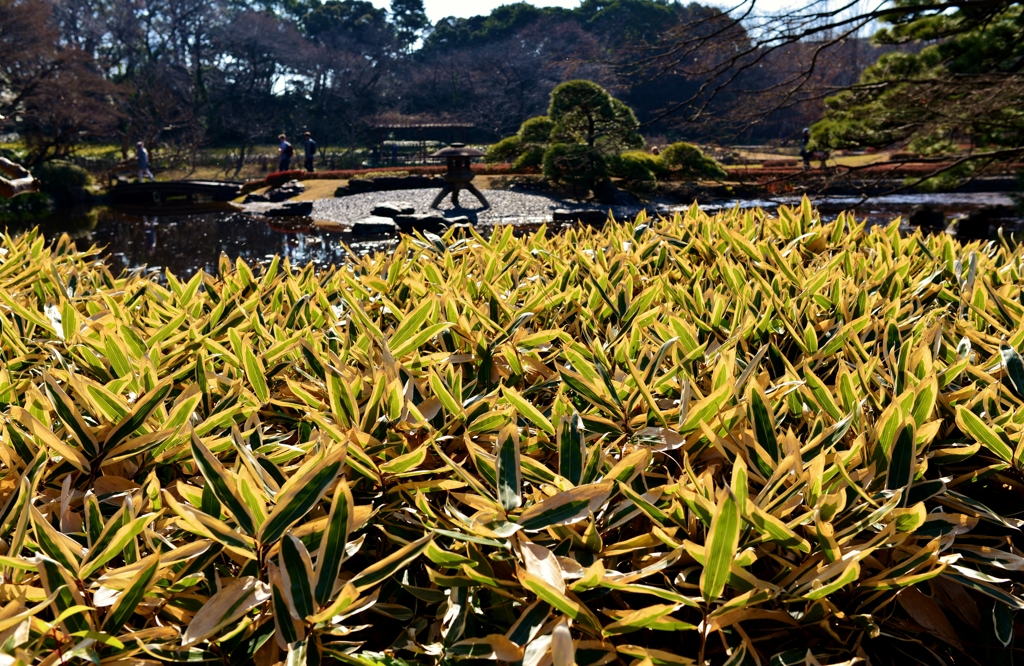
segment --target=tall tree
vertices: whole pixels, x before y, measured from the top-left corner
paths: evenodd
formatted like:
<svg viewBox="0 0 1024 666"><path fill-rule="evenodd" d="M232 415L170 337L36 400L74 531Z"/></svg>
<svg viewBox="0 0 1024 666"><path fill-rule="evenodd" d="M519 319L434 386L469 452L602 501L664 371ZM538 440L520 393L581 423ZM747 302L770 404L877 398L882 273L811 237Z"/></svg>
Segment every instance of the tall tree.
<svg viewBox="0 0 1024 666"><path fill-rule="evenodd" d="M73 44L64 43L50 21L50 6L43 0L0 0L0 120L6 129L20 134L28 146L27 164L32 165L47 159L68 157L82 141L109 137L116 125L117 113L115 101L120 91L102 77L90 55Z"/></svg>
<svg viewBox="0 0 1024 666"><path fill-rule="evenodd" d="M424 34L430 23L425 11L423 0L391 0L389 14L391 23L395 26L396 37L402 49L406 53L410 52Z"/></svg>
<svg viewBox="0 0 1024 666"><path fill-rule="evenodd" d="M301 38L295 28L270 15L253 11L242 11L234 14L229 25L222 25L214 36L214 45L222 60L211 85L211 128L238 146L236 173L241 169L249 149L258 141L267 139L295 124L286 114L290 106L286 97L277 93L283 77L291 73L296 56L301 48Z"/></svg>

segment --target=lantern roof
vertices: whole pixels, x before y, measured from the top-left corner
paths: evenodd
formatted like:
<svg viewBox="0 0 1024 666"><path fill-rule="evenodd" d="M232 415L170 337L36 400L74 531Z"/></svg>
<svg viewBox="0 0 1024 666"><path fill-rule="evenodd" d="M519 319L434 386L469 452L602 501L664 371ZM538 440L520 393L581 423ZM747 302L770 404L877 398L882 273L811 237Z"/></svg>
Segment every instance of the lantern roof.
<svg viewBox="0 0 1024 666"><path fill-rule="evenodd" d="M484 152L474 148L468 147L463 143L452 143L449 147L441 149L431 154L430 157L436 158L443 157L479 157L485 155Z"/></svg>

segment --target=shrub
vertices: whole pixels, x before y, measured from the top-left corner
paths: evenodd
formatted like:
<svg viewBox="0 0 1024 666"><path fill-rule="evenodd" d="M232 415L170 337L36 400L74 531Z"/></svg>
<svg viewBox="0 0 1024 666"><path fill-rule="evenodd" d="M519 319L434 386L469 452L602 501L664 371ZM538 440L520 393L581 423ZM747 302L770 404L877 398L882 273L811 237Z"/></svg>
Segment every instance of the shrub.
<svg viewBox="0 0 1024 666"><path fill-rule="evenodd" d="M513 135L505 138L490 146L485 156L485 162L489 164L507 162L509 163L514 162L523 150L522 139L517 135Z"/></svg>
<svg viewBox="0 0 1024 666"><path fill-rule="evenodd" d="M528 119L522 123L518 134L524 143L543 144L547 144L550 140L551 133L556 124L547 116L536 116Z"/></svg>
<svg viewBox="0 0 1024 666"><path fill-rule="evenodd" d="M408 176L412 173L410 170L404 170L396 169L394 170L386 170L366 171L357 173L351 176L351 179L370 179L392 177L401 177Z"/></svg>
<svg viewBox="0 0 1024 666"><path fill-rule="evenodd" d="M608 176L607 164L603 156L596 150L583 144L553 144L544 152L542 165L544 177L553 182L566 184L576 188L592 190L599 184L607 180Z"/></svg>
<svg viewBox="0 0 1024 666"><path fill-rule="evenodd" d="M303 180L307 173L303 170L294 169L285 171L271 172L264 179L267 186L274 187L278 187L292 180Z"/></svg>
<svg viewBox="0 0 1024 666"><path fill-rule="evenodd" d="M70 162L55 160L42 163L33 168L32 172L34 177L39 181L41 191L53 197L59 202L64 203L81 199L84 195L83 189L92 183L92 178L87 170Z"/></svg>
<svg viewBox="0 0 1024 666"><path fill-rule="evenodd" d="M506 226L488 238L454 229L439 238L404 236L393 251L353 257L335 270L293 266L276 258L260 269L222 258L217 275L151 280L138 271L114 277L93 251L77 252L65 236L47 243L36 233L3 240L0 470L6 495L0 507L6 652L23 663L169 661L256 663L438 664L473 654L514 663L525 656L582 666L632 661L655 663L915 663L960 662L1012 663L1022 583L1019 520L1024 412L1022 247L960 243L946 235L903 237L897 225L870 228L847 214L823 224L806 201L798 207L707 215L696 207L673 218L518 237Z"/></svg>
<svg viewBox="0 0 1024 666"><path fill-rule="evenodd" d="M698 179L703 178L713 179L728 176L727 172L713 159L704 155L702 151L691 144L683 142L677 142L665 147L659 156L664 166L679 176Z"/></svg>
<svg viewBox="0 0 1024 666"><path fill-rule="evenodd" d="M529 147L525 150L517 157L512 165L513 171L520 171L534 167L541 166L545 152L545 147L538 145L534 145Z"/></svg>
<svg viewBox="0 0 1024 666"><path fill-rule="evenodd" d="M657 157L640 151L632 151L613 156L608 159L608 167L611 176L623 179L626 185L630 189L647 192L652 191L656 188L657 184L655 169L661 167Z"/></svg>

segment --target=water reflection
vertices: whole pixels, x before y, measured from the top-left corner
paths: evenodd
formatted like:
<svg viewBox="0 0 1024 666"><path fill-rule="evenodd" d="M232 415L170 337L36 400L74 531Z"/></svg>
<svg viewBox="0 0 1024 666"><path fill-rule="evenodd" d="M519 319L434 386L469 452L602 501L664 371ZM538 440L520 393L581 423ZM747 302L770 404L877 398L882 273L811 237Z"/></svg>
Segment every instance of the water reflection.
<svg viewBox="0 0 1024 666"><path fill-rule="evenodd" d="M311 262L320 268L339 263L346 255L345 243L357 254L390 250L398 239L382 239L358 243L348 234L324 231L313 225L311 218L267 218L244 214L224 203L171 210L95 208L56 212L46 216L0 220L12 235L38 225L46 238L52 240L66 232L83 249L94 245L99 247L114 273L146 267L163 272L164 268L185 279L201 269L215 275L222 252L232 261L241 258L251 264L264 263L277 254L297 267ZM970 195L910 195L890 198L880 197L863 204L841 197L822 197L811 200L825 219L833 219L840 210L854 208L858 218L867 217L871 223L887 222L898 215L907 215L914 205L925 204L940 207L948 223L957 215L988 206L1006 206L1013 201L1003 194L974 194ZM798 198L783 201L739 200L701 206L710 212L723 208L761 206L771 210L780 203L795 204ZM519 218L518 232L526 233L538 229L541 222ZM548 230L553 233L562 228L549 223ZM490 229L486 224L480 231L486 235ZM670 206L668 210L688 207Z"/></svg>
<svg viewBox="0 0 1024 666"><path fill-rule="evenodd" d="M83 248L93 245L100 246L113 272L142 267L170 271L180 277L192 276L199 268L215 274L222 253L233 260L240 258L251 264L266 262L277 253L299 267L313 261L318 267L337 263L346 255L341 240L350 240L341 234L316 231L308 218L269 220L239 213L227 207L215 210L198 213L155 214L109 209L97 209L92 217L66 212L46 218L32 220L22 224L8 222L8 232L15 233L39 224L47 239L66 232Z"/></svg>
<svg viewBox="0 0 1024 666"><path fill-rule="evenodd" d="M979 209L993 207L1012 209L1016 206L1016 201L1009 194L1001 192L954 192L924 194L914 193L877 196L864 199L856 196L832 195L811 198L811 202L824 221L833 221L842 211L852 211L858 219L867 219L870 224L886 224L899 215L906 217L918 206L932 207L941 211L949 224L958 217ZM710 213L737 208L743 209L760 207L773 212L779 205L798 206L803 198L799 196L780 196L772 199L734 199L699 205L701 209ZM689 206L669 206L668 210L686 210Z"/></svg>

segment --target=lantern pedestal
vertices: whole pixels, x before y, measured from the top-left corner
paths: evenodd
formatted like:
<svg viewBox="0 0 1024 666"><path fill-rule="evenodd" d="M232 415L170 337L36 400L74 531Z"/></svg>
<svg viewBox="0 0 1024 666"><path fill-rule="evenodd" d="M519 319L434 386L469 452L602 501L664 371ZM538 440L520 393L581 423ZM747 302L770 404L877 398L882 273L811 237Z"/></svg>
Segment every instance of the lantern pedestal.
<svg viewBox="0 0 1024 666"><path fill-rule="evenodd" d="M455 143L449 147L433 153L430 157L445 157L448 171L442 176L446 183L440 192L431 204L431 208L436 209L444 198L451 194L453 206L459 207L459 195L461 190L467 190L480 201L485 209L490 208L490 204L483 195L471 182L475 176L470 166L471 158L485 155L481 151L471 148L467 148L465 144Z"/></svg>

